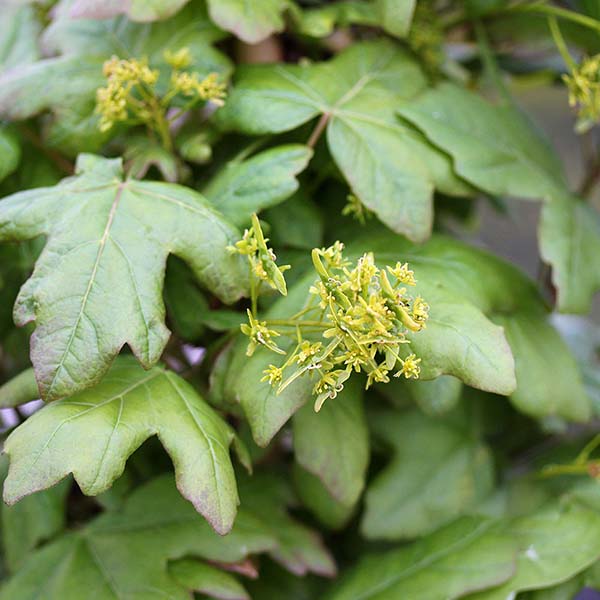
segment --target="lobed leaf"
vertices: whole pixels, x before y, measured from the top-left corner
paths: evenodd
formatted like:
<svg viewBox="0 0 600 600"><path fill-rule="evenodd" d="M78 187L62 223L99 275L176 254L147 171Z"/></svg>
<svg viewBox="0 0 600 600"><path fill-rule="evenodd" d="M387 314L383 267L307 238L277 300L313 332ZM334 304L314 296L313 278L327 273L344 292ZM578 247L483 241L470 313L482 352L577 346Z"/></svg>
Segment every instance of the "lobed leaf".
<svg viewBox="0 0 600 600"><path fill-rule="evenodd" d="M236 435L229 425L218 416L184 380L160 367L145 371L131 358L120 358L99 385L66 399L56 401L42 408L13 432L6 441L4 450L10 457L10 470L4 484L4 500L10 504L33 492L50 487L71 473L85 494L96 495L108 489L123 472L127 458L150 436L157 435L174 462L178 489L221 535L231 530L237 510L238 498L234 473L229 454L229 447Z"/></svg>
<svg viewBox="0 0 600 600"><path fill-rule="evenodd" d="M225 126L253 135L289 131L319 116L327 122L326 133L329 150L356 196L388 226L416 241L426 239L430 233L433 219L432 198L434 186L449 194L468 194L469 188L454 175L446 156L436 151L417 133L398 122L392 107L408 100L424 89L426 80L418 65L403 51L390 42L381 41L354 45L329 62L306 66L259 65L240 69L238 79L225 107L218 114Z"/></svg>
<svg viewBox="0 0 600 600"><path fill-rule="evenodd" d="M274 547L275 541L259 522L250 515L241 510L234 527L228 536L218 536L179 495L170 476L161 476L141 486L127 500L123 509L117 512L109 512L93 520L86 526L63 536L30 555L20 570L0 590L0 600L15 599L30 600L42 596L48 600L77 600L88 597L92 590L97 600L149 600L169 598L173 600L189 600L191 589L187 589L169 575L167 561L186 555L224 563L234 563L242 560L252 553L262 552Z"/></svg>
<svg viewBox="0 0 600 600"><path fill-rule="evenodd" d="M15 322L20 326L35 320L36 328L31 341L31 356L42 397L50 401L77 392L98 382L124 344L128 344L142 364L148 368L158 360L169 337L164 321L165 311L161 294L167 256L172 253L186 260L200 281L226 302L234 301L244 293L245 272L241 260L226 250L240 235L200 195L183 187L155 182L123 181L121 162L82 154L77 162L77 175L53 187L21 192L0 201L0 241L23 240L46 234L47 243L30 278L21 290L14 309Z"/></svg>

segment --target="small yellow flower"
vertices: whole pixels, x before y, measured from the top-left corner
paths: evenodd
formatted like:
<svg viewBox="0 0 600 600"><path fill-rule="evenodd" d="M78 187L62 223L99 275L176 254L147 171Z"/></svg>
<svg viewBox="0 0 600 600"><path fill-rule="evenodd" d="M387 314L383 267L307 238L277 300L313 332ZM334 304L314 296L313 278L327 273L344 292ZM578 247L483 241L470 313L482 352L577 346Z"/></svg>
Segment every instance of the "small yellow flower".
<svg viewBox="0 0 600 600"><path fill-rule="evenodd" d="M218 106L224 105L224 100L226 96L226 85L218 81L218 73L211 73L196 86L196 90L201 99L209 101Z"/></svg>
<svg viewBox="0 0 600 600"><path fill-rule="evenodd" d="M128 116L126 95L127 96L126 90L118 84L111 82L104 88L99 88L96 93L96 107L95 112L100 115L100 131L106 131L111 129L115 122L126 120Z"/></svg>
<svg viewBox="0 0 600 600"><path fill-rule="evenodd" d="M191 52L188 47L184 47L173 53L171 50L166 50L163 54L165 60L173 69L177 70L181 70L187 68L191 64L192 60Z"/></svg>
<svg viewBox="0 0 600 600"><path fill-rule="evenodd" d="M420 296L417 296L413 303L412 311L411 315L413 320L423 328L425 327L425 324L428 318L429 306Z"/></svg>
<svg viewBox="0 0 600 600"><path fill-rule="evenodd" d="M303 365L311 361L311 359L315 356L321 351L322 347L322 343L320 342L312 343L308 341L303 341L300 346L300 350L296 358L297 364Z"/></svg>
<svg viewBox="0 0 600 600"><path fill-rule="evenodd" d="M273 339L280 335L277 331L269 329L266 322L256 320L249 309L247 312L249 323L240 326L242 333L250 338L246 353L248 356L252 356L257 347L261 345L279 354L286 354L283 350L277 346Z"/></svg>
<svg viewBox="0 0 600 600"><path fill-rule="evenodd" d="M178 93L180 93L185 96L192 96L197 94L197 88L199 84L198 73L178 72L179 73L174 72L171 77L171 87Z"/></svg>
<svg viewBox="0 0 600 600"><path fill-rule="evenodd" d="M388 267L388 271L401 283L407 285L413 286L417 284L414 276L414 272L410 269L408 263L397 262L394 268Z"/></svg>
<svg viewBox="0 0 600 600"><path fill-rule="evenodd" d="M394 377L398 377L402 375L407 379L413 378L415 379L419 378L420 373L420 369L419 364L422 360L420 358L416 358L416 354L411 354L405 359L399 359L402 366L398 372L394 374Z"/></svg>
<svg viewBox="0 0 600 600"><path fill-rule="evenodd" d="M268 368L263 371L264 376L261 378L261 382L268 381L270 385L274 385L281 382L283 374L283 369L274 365L270 364Z"/></svg>

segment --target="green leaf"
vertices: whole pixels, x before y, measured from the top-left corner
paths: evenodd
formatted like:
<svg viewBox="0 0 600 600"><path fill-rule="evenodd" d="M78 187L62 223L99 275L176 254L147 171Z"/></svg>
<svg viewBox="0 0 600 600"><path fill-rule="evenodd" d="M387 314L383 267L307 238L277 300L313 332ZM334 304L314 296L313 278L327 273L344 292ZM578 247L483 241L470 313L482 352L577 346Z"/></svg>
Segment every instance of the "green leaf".
<svg viewBox="0 0 600 600"><path fill-rule="evenodd" d="M0 594L0 600L31 600L42 597L46 600L82 600L93 592L95 600L157 600L167 598L174 600L189 600L191 594L168 574L166 561L186 555L230 564L245 559L249 554L269 550L275 543L271 535L250 515L241 510L235 526L227 536L218 536L178 494L170 476L163 476L153 480L135 491L129 498L121 511L108 513L94 520L88 525L64 536L30 555L18 573L4 585Z"/></svg>
<svg viewBox="0 0 600 600"><path fill-rule="evenodd" d="M134 0L124 3L119 0L105 0L101 2L89 2L85 0L74 0L70 5L69 15L73 18L80 19L84 18L97 19L105 19L125 13L131 21L149 22L166 19L181 9L190 0Z"/></svg>
<svg viewBox="0 0 600 600"><path fill-rule="evenodd" d="M122 16L109 19L89 19L73 17L68 2L60 5L53 13L54 19L44 32L42 39L45 53L56 57L43 59L0 75L0 117L10 120L24 120L46 110L52 111L53 115L48 131L48 140L73 155L82 150L97 151L109 138L111 133L100 133L98 126L98 117L94 113L96 89L106 83L101 70L103 62L114 55L124 58L146 56L151 64L159 68L165 66L163 51L188 47L192 57L191 68L203 75L213 72L226 73L231 69L229 59L211 46L223 36L210 22L202 3L193 3L169 19L151 25L135 23Z"/></svg>
<svg viewBox="0 0 600 600"><path fill-rule="evenodd" d="M271 206L281 203L298 189L298 182L295 176L305 169L313 153L311 149L299 144L290 144L269 149L243 161L235 160L229 162L208 184L203 190L204 196L233 223L239 226L248 225L251 215Z"/></svg>
<svg viewBox="0 0 600 600"><path fill-rule="evenodd" d="M409 32L416 4L416 0L404 0L400 2L396 0L376 0L376 4L379 15L379 19L384 30L393 35L402 38L406 37Z"/></svg>
<svg viewBox="0 0 600 600"><path fill-rule="evenodd" d="M345 27L352 25L362 25L375 26L379 25L379 16L372 2L361 0L342 0L331 4L305 9L297 15L299 32L312 37L321 38L326 37L333 33L336 26Z"/></svg>
<svg viewBox="0 0 600 600"><path fill-rule="evenodd" d="M21 67L38 59L40 55L37 38L42 28L36 18L36 13L33 6L21 6L17 4L4 3L0 25L0 72L13 68Z"/></svg>
<svg viewBox="0 0 600 600"><path fill-rule="evenodd" d="M511 395L511 402L522 412L535 417L558 416L573 421L587 422L591 415L591 403L583 385L581 374L574 358L565 342L543 314L525 310L508 316L498 315L493 319L503 326L514 356L517 381L516 391Z"/></svg>
<svg viewBox="0 0 600 600"><path fill-rule="evenodd" d="M243 587L234 576L217 568L193 559L181 559L169 565L169 572L171 576L189 590L222 600L251 600Z"/></svg>
<svg viewBox="0 0 600 600"><path fill-rule="evenodd" d="M286 358L260 348L250 358L246 356L247 338L239 335L228 362L223 378L225 383L222 392L224 402L240 403L251 429L253 438L257 445L265 447L288 420L311 396L312 385L300 377L279 394L271 385L261 380L264 370L271 364L281 365ZM288 294L285 298L278 300L266 314L267 318L285 318L301 309L306 299L308 287L315 278L311 275L288 290Z"/></svg>
<svg viewBox="0 0 600 600"><path fill-rule="evenodd" d="M583 580L576 576L575 578L567 581L556 586L531 592L526 598L528 600L573 600L579 591L584 587Z"/></svg>
<svg viewBox="0 0 600 600"><path fill-rule="evenodd" d="M301 189L284 203L268 209L264 214L264 219L271 227L269 238L274 247L294 248L309 250L323 245L324 233L324 219L316 203L305 195ZM295 263L292 268L298 269ZM283 262L291 262L284 258Z"/></svg>
<svg viewBox="0 0 600 600"><path fill-rule="evenodd" d="M4 485L4 500L11 505L24 496L53 485L72 472L84 494L96 495L108 489L123 472L127 458L150 436L157 435L173 461L179 490L210 523L222 535L231 529L237 511L238 497L234 473L229 454L229 447L235 436L234 431L203 400L188 383L173 373L159 367L144 371L133 358L120 358L99 385L69 398L48 404L17 428L6 441L4 450L10 456L10 470Z"/></svg>
<svg viewBox="0 0 600 600"><path fill-rule="evenodd" d="M96 89L103 85L102 64L104 58L86 55L68 55L38 61L19 69L12 70L0 76L0 115L9 120L24 120L48 108L60 107L65 102L69 102L69 111L77 110L77 103L81 99L93 99ZM44 81L46 85L40 88L39 81Z"/></svg>
<svg viewBox="0 0 600 600"><path fill-rule="evenodd" d="M595 414L600 414L600 327L591 320L580 317L561 315L554 318L553 323L569 347L577 361L585 389L592 402Z"/></svg>
<svg viewBox="0 0 600 600"><path fill-rule="evenodd" d="M0 127L0 181L4 179L16 169L19 163L21 155L21 150L16 136L10 131L3 127Z"/></svg>
<svg viewBox="0 0 600 600"><path fill-rule="evenodd" d="M357 502L364 487L369 457L368 430L364 411L362 384L358 382L349 382L335 400L325 404L319 413L315 412L311 403L307 403L293 417L293 432L294 454L297 463L306 470L318 477L336 500L345 505L352 505Z"/></svg>
<svg viewBox="0 0 600 600"><path fill-rule="evenodd" d="M438 295L431 289L425 296L432 307L426 329L416 335L411 335L412 347L417 355L425 358L421 378L432 379L444 374L453 375L472 387L507 395L511 393L515 387L513 355L502 330L491 323L488 318L465 298L452 299L452 294L447 290Z"/></svg>
<svg viewBox="0 0 600 600"><path fill-rule="evenodd" d="M77 175L53 187L21 192L0 201L0 241L23 240L46 234L48 241L32 275L19 294L14 313L18 326L35 320L31 355L42 397L47 400L61 398L97 383L124 344L128 344L143 365L148 368L158 360L169 337L164 321L164 307L161 295L166 258L172 252L187 261L200 281L225 301L235 301L244 291L245 271L241 259L226 250L240 235L201 196L187 188L155 182L122 181L121 162L82 154L77 162Z"/></svg>
<svg viewBox="0 0 600 600"><path fill-rule="evenodd" d="M553 268L553 280L558 290L558 307L563 312L588 312L594 291L600 290L600 269L595 258L600 250L600 218L594 209L569 194L562 173L562 167L550 147L520 112L511 107L492 105L476 94L447 83L421 95L413 102L400 108L399 114L416 126L437 146L452 156L457 174L490 194L507 195L544 200L539 234L540 254Z"/></svg>
<svg viewBox="0 0 600 600"><path fill-rule="evenodd" d="M303 576L310 572L325 576L334 576L336 572L336 565L330 553L324 546L320 537L313 531L291 518L286 511L286 506L293 504L293 497L281 476L277 477L275 473L257 473L250 477L240 477L240 494L244 509L260 521L262 525L277 541L277 546L269 552L271 557L295 575Z"/></svg>
<svg viewBox="0 0 600 600"><path fill-rule="evenodd" d="M457 406L463 391L463 385L461 381L451 376L443 375L432 380L404 381L395 378L387 384L378 387L378 391L397 406L403 406L408 399L415 403L428 416L439 416L447 413Z"/></svg>
<svg viewBox="0 0 600 600"><path fill-rule="evenodd" d="M326 135L330 152L357 197L393 230L420 242L429 236L432 223L432 196L434 185L448 194L468 194L468 187L454 176L448 157L433 149L417 132L399 123L393 109L424 89L426 80L418 65L403 51L389 41L371 43L355 44L329 62L312 65L263 65L246 67L239 70L239 77L226 105L218 114L224 125L254 135L289 131L321 115L323 124L327 120Z"/></svg>
<svg viewBox="0 0 600 600"><path fill-rule="evenodd" d="M39 391L33 369L27 369L4 384L0 386L0 407L2 408L18 406L25 403L39 398Z"/></svg>
<svg viewBox="0 0 600 600"><path fill-rule="evenodd" d="M390 463L369 485L366 495L366 508L362 523L362 531L367 538L398 540L414 538L427 534L463 514L487 496L493 488L494 470L492 457L488 447L469 431L467 424L457 425L445 420L428 418L416 410L406 413L386 411L375 414L371 422L375 435L379 436L392 448L393 457Z"/></svg>
<svg viewBox="0 0 600 600"><path fill-rule="evenodd" d="M399 109L399 114L423 131L430 140L453 157L454 167L459 175L483 190L496 195L512 195L521 197L543 199L563 189L565 185L560 164L550 148L520 112L508 106L494 106L478 95L450 83L444 83L431 90L427 91Z"/></svg>
<svg viewBox="0 0 600 600"><path fill-rule="evenodd" d="M519 544L516 575L501 586L490 590L468 596L469 600L509 600L515 597L518 592L548 587L565 581L595 562L600 554L600 514L576 505L568 505L560 508L551 507L531 515L516 519L504 532L505 536Z"/></svg>
<svg viewBox="0 0 600 600"><path fill-rule="evenodd" d="M221 28L234 34L246 43L255 44L266 38L273 33L283 31L285 24L283 16L284 11L290 6L290 0L262 0L258 2L249 3L244 0L208 0L208 6L211 19Z"/></svg>
<svg viewBox="0 0 600 600"><path fill-rule="evenodd" d="M295 485L295 489L299 498L302 503L319 521L324 526L329 529L336 530L342 529L348 522L355 512L356 505L344 505L333 498L329 491L323 484L319 478L295 464L293 471L293 476Z"/></svg>
<svg viewBox="0 0 600 600"><path fill-rule="evenodd" d="M356 257L366 250L373 251L378 265L393 265L398 261L408 261L417 278L417 286L410 293L421 294L430 305L430 317L424 330L411 336L411 346L417 355L423 357L421 376L423 380L432 379L444 374L453 376L473 387L501 394L511 394L515 387L513 355L501 328L491 323L487 315L515 309L515 302L537 302L539 310L543 309L532 284L513 268L491 255L444 236L435 236L426 244L417 246L397 236L379 235L375 237L365 237L348 248Z"/></svg>
<svg viewBox="0 0 600 600"><path fill-rule="evenodd" d="M43 246L43 240L39 238L20 244L0 245L0 339L15 331L12 315L12 309L19 292L19 288L30 274Z"/></svg>
<svg viewBox="0 0 600 600"><path fill-rule="evenodd" d="M231 69L231 64L225 55L213 48L212 44L223 38L223 34L209 21L205 6L200 2L193 2L170 19L151 24L135 23L124 17L119 17L108 19L88 19L74 17L70 12L68 4L64 5L64 10L56 11L52 22L44 32L43 40L45 52L66 55L95 56L104 60L109 58L114 54L123 58L134 57L147 57L151 65L166 65L163 54L166 49L173 51L185 47L189 48L192 60L189 67L203 74L213 71L223 72Z"/></svg>
<svg viewBox="0 0 600 600"><path fill-rule="evenodd" d="M52 539L66 527L66 498L71 486L70 481L65 481L58 485L46 491L39 492L30 496L14 506L8 506L4 504L0 507L2 526L2 543L6 565L11 572L16 571L33 550L42 542ZM8 460L4 458L2 462L2 476L5 476L8 465Z"/></svg>
<svg viewBox="0 0 600 600"><path fill-rule="evenodd" d="M169 256L165 278L164 296L170 325L178 336L187 341L197 341L206 329L202 315L209 310L209 305L207 300L197 284L196 278L193 273L182 260L174 256Z"/></svg>
<svg viewBox="0 0 600 600"><path fill-rule="evenodd" d="M589 312L593 295L600 289L600 262L596 259L600 254L600 216L593 206L578 198L556 195L542 207L539 229L540 251L543 260L552 266L552 280L558 291L558 307L562 312L581 313Z"/></svg>
<svg viewBox="0 0 600 600"><path fill-rule="evenodd" d="M503 583L514 573L515 544L498 530L493 521L474 517L465 517L410 545L361 560L326 598L330 600L384 600L393 598L414 599L425 597L429 600L449 600L461 597L470 592Z"/></svg>

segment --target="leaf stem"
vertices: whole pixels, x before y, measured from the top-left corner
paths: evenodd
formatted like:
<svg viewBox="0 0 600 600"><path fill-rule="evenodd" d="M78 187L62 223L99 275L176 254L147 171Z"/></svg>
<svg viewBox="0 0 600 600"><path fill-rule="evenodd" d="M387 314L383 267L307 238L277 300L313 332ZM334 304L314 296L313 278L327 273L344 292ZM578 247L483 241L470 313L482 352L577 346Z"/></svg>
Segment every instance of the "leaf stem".
<svg viewBox="0 0 600 600"><path fill-rule="evenodd" d="M323 132L331 117L331 113L327 112L322 114L315 128L311 134L307 142L307 147L314 148L316 144Z"/></svg>
<svg viewBox="0 0 600 600"><path fill-rule="evenodd" d="M559 27L557 19L555 16L548 16L547 20L554 41L560 53L568 68L572 71L576 68L575 63L571 57Z"/></svg>

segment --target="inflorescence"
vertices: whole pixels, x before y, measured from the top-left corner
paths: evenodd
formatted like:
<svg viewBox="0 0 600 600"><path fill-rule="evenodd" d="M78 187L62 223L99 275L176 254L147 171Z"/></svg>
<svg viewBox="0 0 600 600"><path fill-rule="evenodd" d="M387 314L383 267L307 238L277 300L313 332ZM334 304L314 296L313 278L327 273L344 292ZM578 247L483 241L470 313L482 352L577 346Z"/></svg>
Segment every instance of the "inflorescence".
<svg viewBox="0 0 600 600"><path fill-rule="evenodd" d="M117 122L126 122L130 124L144 124L160 135L163 145L170 149L169 122L175 119L201 102L211 102L219 106L223 105L225 96L225 85L219 82L217 73L212 73L201 79L198 73L185 70L192 64L192 57L188 48L183 48L175 52L165 51L164 58L171 70L168 86L162 95L157 89L160 76L159 70L150 68L147 59L120 59L114 56L103 64L103 73L107 80L106 86L98 89L96 96L96 112L100 117L99 127L101 131L109 131ZM177 106L179 110L167 119L167 112L177 97L181 99Z"/></svg>
<svg viewBox="0 0 600 600"><path fill-rule="evenodd" d="M600 121L600 54L584 58L580 65L574 66L570 74L563 75L563 79L568 89L570 106L576 107L578 116L576 130L580 133L586 132L594 125Z"/></svg>
<svg viewBox="0 0 600 600"><path fill-rule="evenodd" d="M396 377L419 378L421 359L406 349L410 342L406 333L420 331L425 327L430 307L420 296L412 297L406 291L417 283L413 272L405 262L382 270L376 266L373 253L364 253L354 264L343 256L343 243L337 241L332 247L312 250L312 259L318 278L310 289L310 297L303 309L288 319L258 320L256 313L257 285L251 287L253 309L248 311L249 322L241 327L243 333L250 338L247 354L251 356L260 345L286 357L280 365L270 364L261 381L267 381L280 392L301 376L307 375L316 379L313 390L317 412L326 400L335 398L353 372L367 374L366 388L376 382L387 383L391 372ZM251 278L268 284L282 293L287 293L282 271L275 263L275 255L267 246L257 218L253 216L252 228L245 232L243 240L236 245L236 251L249 257ZM274 340L284 336L292 341L284 350Z"/></svg>

